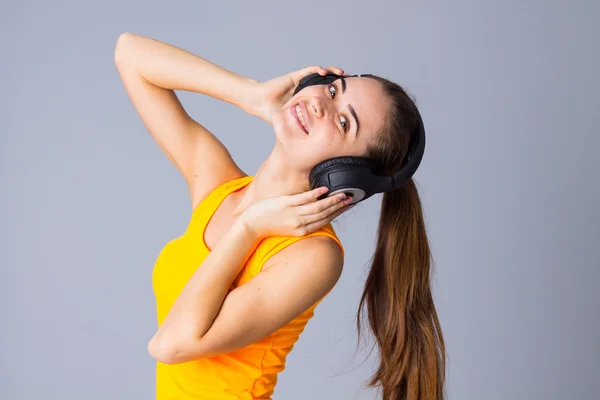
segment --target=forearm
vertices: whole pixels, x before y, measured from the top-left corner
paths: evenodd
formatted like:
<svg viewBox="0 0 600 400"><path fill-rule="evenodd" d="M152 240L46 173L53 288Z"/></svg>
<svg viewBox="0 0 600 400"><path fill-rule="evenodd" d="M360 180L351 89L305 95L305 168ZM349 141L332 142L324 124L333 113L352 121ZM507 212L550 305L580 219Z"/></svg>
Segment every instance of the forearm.
<svg viewBox="0 0 600 400"><path fill-rule="evenodd" d="M177 352L178 347L201 338L208 331L219 311L233 281L258 244L258 240L250 232L243 223L236 223L227 233L199 267L183 289L163 322L149 344L152 353L161 354Z"/></svg>
<svg viewBox="0 0 600 400"><path fill-rule="evenodd" d="M238 75L187 51L177 47L155 39L130 33L124 33L119 38L115 50L115 62L125 62L133 65L142 78L154 85L166 89L187 91L201 93L235 105L245 110L249 107L256 89L257 81Z"/></svg>

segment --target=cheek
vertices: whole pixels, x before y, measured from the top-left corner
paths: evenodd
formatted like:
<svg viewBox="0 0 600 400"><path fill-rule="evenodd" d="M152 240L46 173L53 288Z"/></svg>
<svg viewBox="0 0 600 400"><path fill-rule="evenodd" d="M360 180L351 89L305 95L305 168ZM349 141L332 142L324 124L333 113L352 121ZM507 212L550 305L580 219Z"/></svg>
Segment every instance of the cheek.
<svg viewBox="0 0 600 400"><path fill-rule="evenodd" d="M292 104L296 97L293 97L289 99L286 103L282 105L282 108L287 108L288 106Z"/></svg>
<svg viewBox="0 0 600 400"><path fill-rule="evenodd" d="M286 109L280 109L273 114L271 120L272 125L275 131L279 133L282 133L289 129L287 126L287 121L284 114L285 110Z"/></svg>
<svg viewBox="0 0 600 400"><path fill-rule="evenodd" d="M315 128L312 133L314 138L324 145L334 145L342 140L344 138L340 135L339 128L332 122L326 122L324 121Z"/></svg>
<svg viewBox="0 0 600 400"><path fill-rule="evenodd" d="M334 157L340 154L342 145L330 129L323 129L325 130L316 131L313 136L298 146L303 148L302 151L306 153L312 162L319 162L325 159Z"/></svg>
<svg viewBox="0 0 600 400"><path fill-rule="evenodd" d="M280 109L272 114L271 119L272 124L275 125L277 122L277 124L281 124L282 120L282 110Z"/></svg>

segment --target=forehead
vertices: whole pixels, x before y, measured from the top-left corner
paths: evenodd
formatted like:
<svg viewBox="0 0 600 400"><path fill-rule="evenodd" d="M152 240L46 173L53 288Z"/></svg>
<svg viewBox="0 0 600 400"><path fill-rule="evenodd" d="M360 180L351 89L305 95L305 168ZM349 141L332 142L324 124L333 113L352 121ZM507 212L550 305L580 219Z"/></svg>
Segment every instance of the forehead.
<svg viewBox="0 0 600 400"><path fill-rule="evenodd" d="M372 133L377 132L382 129L389 106L389 100L385 94L382 85L377 81L373 79L365 77L351 77L345 78L346 84L346 89L344 93L339 92L339 99L345 105L350 104L356 112L360 123L360 133ZM341 80L337 80L338 87L341 89Z"/></svg>

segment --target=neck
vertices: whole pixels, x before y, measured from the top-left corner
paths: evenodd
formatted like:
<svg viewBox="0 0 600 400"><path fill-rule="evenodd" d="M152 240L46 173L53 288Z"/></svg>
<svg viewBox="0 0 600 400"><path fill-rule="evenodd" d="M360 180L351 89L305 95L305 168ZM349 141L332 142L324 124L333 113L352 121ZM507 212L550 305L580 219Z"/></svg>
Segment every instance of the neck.
<svg viewBox="0 0 600 400"><path fill-rule="evenodd" d="M239 215L246 209L253 204L261 200L272 197L298 194L310 190L310 185L308 179L308 175L309 171L302 171L292 168L284 160L280 153L274 150L259 168L250 184L240 192L240 196L234 211L233 215Z"/></svg>

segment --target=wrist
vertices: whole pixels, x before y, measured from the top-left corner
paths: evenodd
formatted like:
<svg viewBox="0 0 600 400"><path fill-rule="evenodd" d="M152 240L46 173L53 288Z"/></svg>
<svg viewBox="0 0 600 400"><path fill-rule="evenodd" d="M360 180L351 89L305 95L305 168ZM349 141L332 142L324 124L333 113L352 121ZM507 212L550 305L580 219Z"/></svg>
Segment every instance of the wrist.
<svg viewBox="0 0 600 400"><path fill-rule="evenodd" d="M236 104L239 108L248 113L255 116L259 116L260 112L261 99L260 88L260 82L250 78L240 77L239 84L239 91L236 100Z"/></svg>
<svg viewBox="0 0 600 400"><path fill-rule="evenodd" d="M241 237L244 241L256 244L258 244L263 238L252 226L248 220L242 215L236 220L231 229L234 235Z"/></svg>

